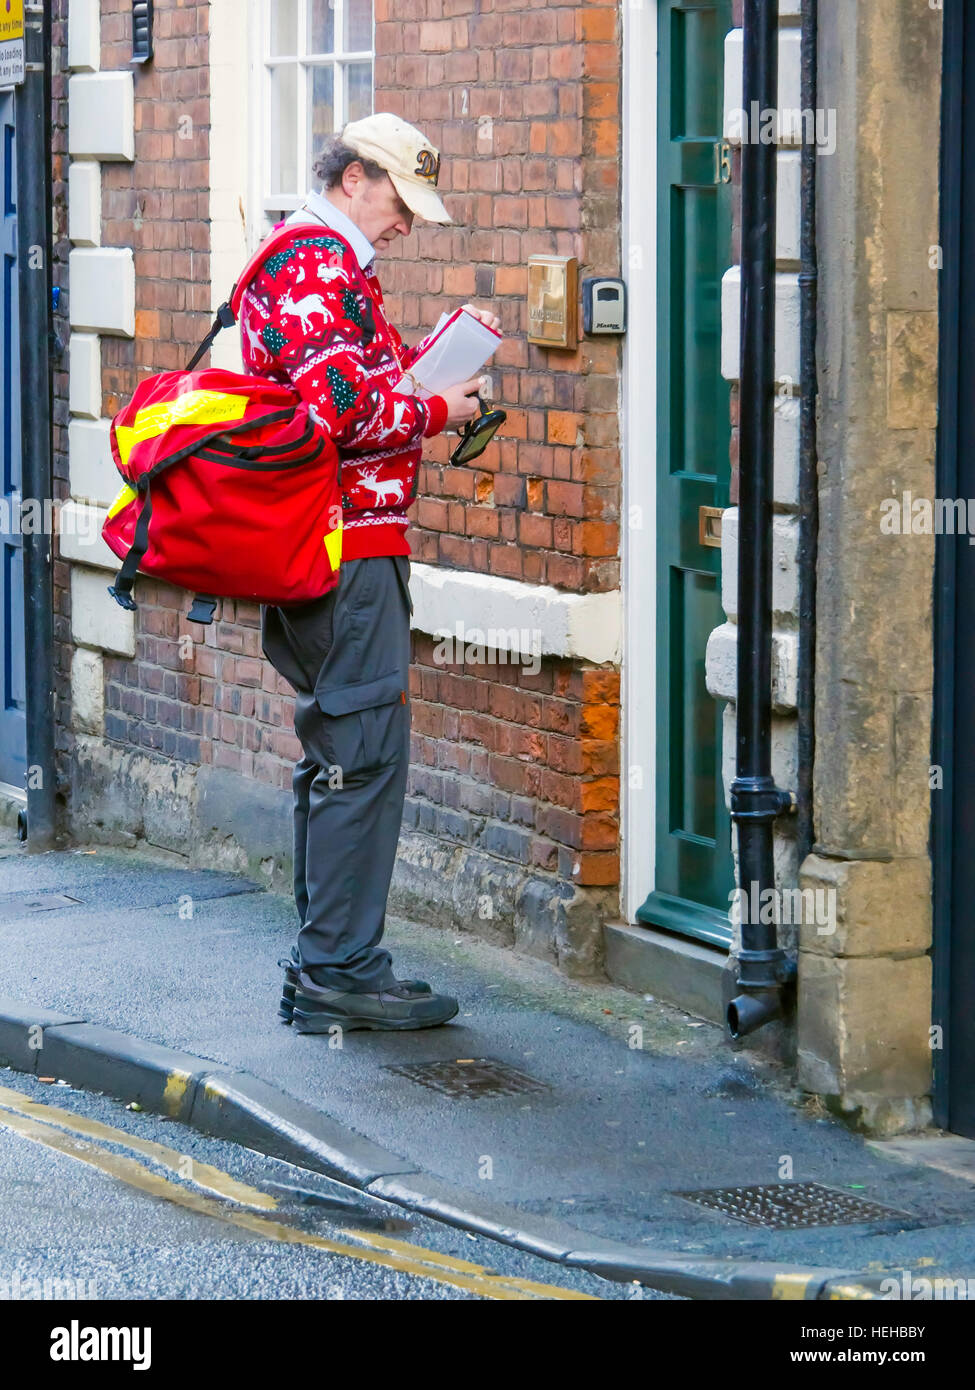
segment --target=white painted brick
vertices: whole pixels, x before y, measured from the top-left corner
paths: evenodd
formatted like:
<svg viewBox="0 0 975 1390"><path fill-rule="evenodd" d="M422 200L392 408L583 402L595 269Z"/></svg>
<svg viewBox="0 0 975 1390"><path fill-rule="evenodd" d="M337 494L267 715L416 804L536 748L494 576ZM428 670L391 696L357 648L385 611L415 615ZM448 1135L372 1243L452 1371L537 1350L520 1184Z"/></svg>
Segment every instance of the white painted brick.
<svg viewBox="0 0 975 1390"><path fill-rule="evenodd" d="M72 158L130 162L134 160L134 94L133 75L129 72L99 72L74 76L69 79L69 126L68 149Z"/></svg>
<svg viewBox="0 0 975 1390"><path fill-rule="evenodd" d="M135 279L133 251L129 248L94 248L71 250L69 260L70 294L70 322L73 329L130 337L135 337Z"/></svg>
<svg viewBox="0 0 975 1390"><path fill-rule="evenodd" d="M110 505L121 490L123 484L112 457L109 439L110 420L104 418L96 421L76 419L69 423L69 488L73 498L106 507Z"/></svg>
<svg viewBox="0 0 975 1390"><path fill-rule="evenodd" d="M69 167L69 238L76 245L93 247L101 245L101 167L97 161L73 161Z"/></svg>
<svg viewBox="0 0 975 1390"><path fill-rule="evenodd" d="M772 775L777 785L784 790L796 791L798 777L798 721L793 714L774 715L771 721L771 763ZM730 807L730 788L736 774L736 704L730 701L724 707L722 714L722 775L726 804Z"/></svg>
<svg viewBox="0 0 975 1390"><path fill-rule="evenodd" d="M100 69L100 0L70 0L68 8L68 69L96 72Z"/></svg>
<svg viewBox="0 0 975 1390"><path fill-rule="evenodd" d="M706 655L706 685L710 694L717 698L735 700L737 691L737 626L729 622L713 630L708 640ZM772 631L772 693L773 709L783 713L795 708L798 655L797 634Z"/></svg>
<svg viewBox="0 0 975 1390"><path fill-rule="evenodd" d="M71 335L69 342L69 408L73 416L81 416L96 420L100 419L102 399L101 380L101 346L98 335L76 332Z"/></svg>
<svg viewBox="0 0 975 1390"><path fill-rule="evenodd" d="M777 396L773 424L773 499L779 505L797 507L799 488L799 398L795 396Z"/></svg>
<svg viewBox="0 0 975 1390"><path fill-rule="evenodd" d="M778 59L778 109L782 115L779 143L798 143L801 138L801 123L785 118L788 112L798 113L800 109L801 91L800 72L801 35L798 28L783 28L779 34ZM724 97L724 137L732 143L740 143L742 134L743 78L743 30L734 28L727 34L725 42Z"/></svg>
<svg viewBox="0 0 975 1390"><path fill-rule="evenodd" d="M101 528L107 514L106 509L94 507L89 504L71 500L61 506L59 516L59 545L61 557L73 562L113 571L118 569L121 562L109 548L101 537Z"/></svg>
<svg viewBox="0 0 975 1390"><path fill-rule="evenodd" d="M83 648L76 648L72 655L71 672L72 728L77 732L99 735L104 732L104 676L103 659L100 653Z"/></svg>
<svg viewBox="0 0 975 1390"><path fill-rule="evenodd" d="M798 150L784 150L777 155L776 255L777 261L798 263L800 259L801 176L801 157Z"/></svg>
<svg viewBox="0 0 975 1390"><path fill-rule="evenodd" d="M109 577L105 571L73 566L71 572L71 621L73 642L86 647L103 650L130 657L135 656L134 614L121 608L107 592Z"/></svg>
<svg viewBox="0 0 975 1390"><path fill-rule="evenodd" d="M573 657L598 663L619 661L622 615L620 591L591 594L570 594L546 585L537 585L473 572L450 570L415 562L411 567L411 592L414 602L413 629L426 633L444 632L454 636L458 622L467 636L459 636L457 641L486 642L493 631L499 650L511 650L518 641L517 653L529 657L535 654Z"/></svg>
<svg viewBox="0 0 975 1390"><path fill-rule="evenodd" d="M776 382L799 383L799 297L798 276L790 273L778 273L775 278L775 353L774 366ZM740 284L740 266L729 267L722 278L721 301L722 325L721 348L721 371L727 380L737 380L739 376Z"/></svg>
<svg viewBox="0 0 975 1390"><path fill-rule="evenodd" d="M798 617L799 582L797 561L798 555L798 520L796 516L774 515L772 522L772 608L775 617ZM722 604L729 619L737 619L737 581L739 522L738 508L732 508L724 512L722 520Z"/></svg>

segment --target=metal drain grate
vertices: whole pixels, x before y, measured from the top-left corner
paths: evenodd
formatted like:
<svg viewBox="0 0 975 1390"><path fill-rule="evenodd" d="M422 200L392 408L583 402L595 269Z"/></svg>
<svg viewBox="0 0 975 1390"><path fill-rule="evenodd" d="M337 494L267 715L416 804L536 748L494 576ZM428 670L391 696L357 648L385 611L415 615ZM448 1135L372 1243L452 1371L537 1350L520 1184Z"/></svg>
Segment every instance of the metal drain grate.
<svg viewBox="0 0 975 1390"><path fill-rule="evenodd" d="M506 1063L493 1059L459 1059L452 1061L391 1065L386 1070L405 1077L442 1094L456 1098L480 1098L546 1092L549 1087Z"/></svg>
<svg viewBox="0 0 975 1390"><path fill-rule="evenodd" d="M776 1229L790 1229L851 1224L914 1220L908 1213L886 1207L815 1182L798 1182L676 1192L672 1194L719 1212L731 1219L755 1226Z"/></svg>

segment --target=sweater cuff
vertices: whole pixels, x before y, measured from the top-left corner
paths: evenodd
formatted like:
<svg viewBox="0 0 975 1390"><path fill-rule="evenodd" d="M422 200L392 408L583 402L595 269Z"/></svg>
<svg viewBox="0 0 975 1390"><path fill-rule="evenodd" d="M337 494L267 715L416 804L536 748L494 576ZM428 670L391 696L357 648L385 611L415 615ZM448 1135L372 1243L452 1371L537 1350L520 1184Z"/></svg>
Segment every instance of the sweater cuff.
<svg viewBox="0 0 975 1390"><path fill-rule="evenodd" d="M428 412L428 420L423 432L424 437L430 437L439 433L445 428L448 412L448 406L446 400L442 397L433 395L424 402Z"/></svg>

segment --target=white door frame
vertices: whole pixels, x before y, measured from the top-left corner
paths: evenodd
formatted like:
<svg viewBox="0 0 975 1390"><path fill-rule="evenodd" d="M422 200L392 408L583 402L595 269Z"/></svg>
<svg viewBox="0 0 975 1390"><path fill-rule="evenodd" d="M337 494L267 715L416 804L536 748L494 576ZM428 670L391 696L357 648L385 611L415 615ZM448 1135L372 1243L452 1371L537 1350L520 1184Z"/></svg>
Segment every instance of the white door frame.
<svg viewBox="0 0 975 1390"><path fill-rule="evenodd" d="M624 618L622 664L621 830L622 870L621 912L630 924L654 885L655 843L656 697L656 589L657 275L657 0L623 0L623 187L622 191L623 267L627 282L628 312L623 354L621 429L623 484L622 571Z"/></svg>

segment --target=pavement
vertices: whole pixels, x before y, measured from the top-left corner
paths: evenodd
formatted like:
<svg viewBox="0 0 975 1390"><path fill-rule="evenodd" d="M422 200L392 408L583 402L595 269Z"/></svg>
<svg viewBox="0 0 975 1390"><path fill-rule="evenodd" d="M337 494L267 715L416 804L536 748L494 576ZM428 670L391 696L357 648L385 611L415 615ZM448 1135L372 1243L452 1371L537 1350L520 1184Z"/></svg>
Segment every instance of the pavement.
<svg viewBox="0 0 975 1390"><path fill-rule="evenodd" d="M693 1298L816 1298L884 1296L903 1277L975 1279L975 1181L912 1159L910 1143L870 1145L790 1087L787 1074L727 1041L719 1029L654 1000L608 985L569 981L549 966L481 941L392 919L385 934L399 977L421 977L460 1000L460 1014L446 1027L407 1033L354 1032L341 1039L296 1034L276 1017L282 975L275 962L289 951L298 923L292 901L232 874L192 869L176 854L93 846L29 855L10 830L0 834L0 961L0 1063L142 1104L200 1130L317 1171L419 1213L606 1277ZM681 1194L783 1183L822 1183L835 1204L856 1198L884 1209L853 1212L846 1224L774 1227L746 1223ZM483 1093L472 1083L483 1060L507 1067L507 1094ZM443 1063L462 1084L459 1094L430 1086L432 1063Z"/></svg>

